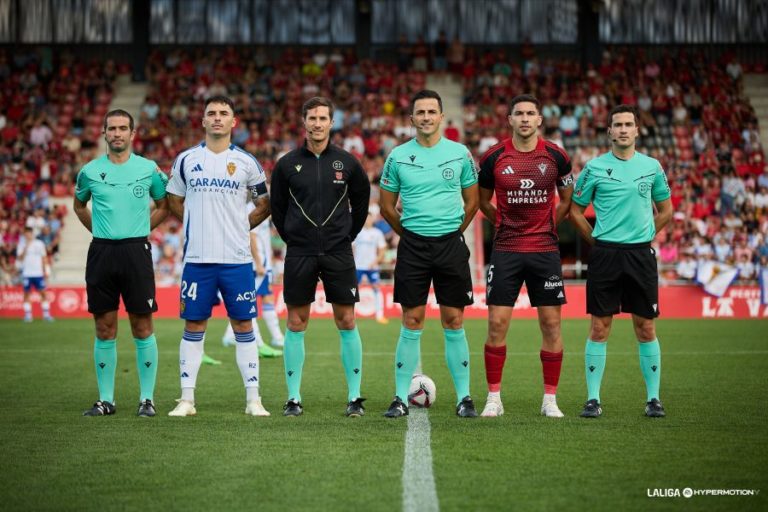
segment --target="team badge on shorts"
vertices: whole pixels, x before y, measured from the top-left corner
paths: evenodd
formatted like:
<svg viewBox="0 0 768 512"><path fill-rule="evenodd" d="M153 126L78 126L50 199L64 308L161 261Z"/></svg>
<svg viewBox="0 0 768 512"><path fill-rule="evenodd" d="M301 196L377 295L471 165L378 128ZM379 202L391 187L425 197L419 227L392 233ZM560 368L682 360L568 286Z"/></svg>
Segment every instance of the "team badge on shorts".
<svg viewBox="0 0 768 512"><path fill-rule="evenodd" d="M233 162L229 162L227 165L227 171L230 176L232 176L235 174L237 167L236 169L236 164Z"/></svg>

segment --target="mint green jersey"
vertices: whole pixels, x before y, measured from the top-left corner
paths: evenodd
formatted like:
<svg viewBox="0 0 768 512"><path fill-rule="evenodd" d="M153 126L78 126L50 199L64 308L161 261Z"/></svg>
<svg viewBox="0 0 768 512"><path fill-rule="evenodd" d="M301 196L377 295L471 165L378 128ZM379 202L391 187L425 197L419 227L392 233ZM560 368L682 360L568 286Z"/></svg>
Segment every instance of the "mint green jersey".
<svg viewBox="0 0 768 512"><path fill-rule="evenodd" d="M381 188L387 191L400 194L402 205L401 225L406 229L423 236L439 236L458 230L464 219L464 206L462 190L477 184L477 173L474 161L468 149L462 144L443 138L433 147L424 147L414 139L394 148L386 160L380 184Z"/></svg>
<svg viewBox="0 0 768 512"><path fill-rule="evenodd" d="M592 234L595 239L607 242L632 244L650 242L656 235L654 221L653 202L660 202L670 198L671 194L665 174L658 160L637 152L628 160L623 160L609 152L588 161L578 178L574 189L573 202L584 207L592 201L596 215L596 223Z"/></svg>
<svg viewBox="0 0 768 512"><path fill-rule="evenodd" d="M92 232L94 237L114 240L148 236L150 231L150 197L156 201L165 197L168 178L159 169L154 161L132 154L124 164L114 164L105 155L86 164L77 175L75 195L82 203L92 199Z"/></svg>

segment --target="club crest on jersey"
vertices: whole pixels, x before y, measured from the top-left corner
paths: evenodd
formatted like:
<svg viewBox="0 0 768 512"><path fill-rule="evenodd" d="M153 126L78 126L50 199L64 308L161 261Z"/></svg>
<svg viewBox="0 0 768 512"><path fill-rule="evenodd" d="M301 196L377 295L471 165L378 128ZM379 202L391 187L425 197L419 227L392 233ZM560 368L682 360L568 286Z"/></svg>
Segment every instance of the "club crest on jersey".
<svg viewBox="0 0 768 512"><path fill-rule="evenodd" d="M537 165L539 169L542 174L545 174L547 170L547 164L545 163L541 163Z"/></svg>
<svg viewBox="0 0 768 512"><path fill-rule="evenodd" d="M229 162L227 165L227 171L230 176L233 176L235 173L237 169L236 164L233 162Z"/></svg>
<svg viewBox="0 0 768 512"><path fill-rule="evenodd" d="M298 172L300 172L302 168L302 165L300 164L298 164L294 166L295 170Z"/></svg>
<svg viewBox="0 0 768 512"><path fill-rule="evenodd" d="M343 169L343 164L341 161L337 160L332 163L332 165L333 169L339 171Z"/></svg>

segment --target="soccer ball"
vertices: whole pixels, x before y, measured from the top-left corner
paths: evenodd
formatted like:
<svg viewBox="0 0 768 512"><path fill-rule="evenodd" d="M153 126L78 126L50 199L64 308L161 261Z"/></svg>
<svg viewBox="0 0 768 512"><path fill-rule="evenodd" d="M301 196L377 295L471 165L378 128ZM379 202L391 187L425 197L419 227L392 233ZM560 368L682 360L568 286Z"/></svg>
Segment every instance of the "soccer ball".
<svg viewBox="0 0 768 512"><path fill-rule="evenodd" d="M435 403L436 395L436 387L434 381L426 375L417 374L412 377L408 397L408 401L410 405L421 408L428 408Z"/></svg>

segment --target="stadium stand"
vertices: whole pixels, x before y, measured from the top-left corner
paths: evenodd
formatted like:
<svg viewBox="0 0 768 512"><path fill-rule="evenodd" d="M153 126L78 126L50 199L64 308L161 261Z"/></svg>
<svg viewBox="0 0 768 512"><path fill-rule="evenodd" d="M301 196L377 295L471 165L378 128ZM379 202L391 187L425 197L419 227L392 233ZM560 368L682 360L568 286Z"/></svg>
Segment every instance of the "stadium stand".
<svg viewBox="0 0 768 512"><path fill-rule="evenodd" d="M647 57L643 52L624 48L604 52L600 67L588 67L585 74L574 61L539 60L534 54L520 66L511 65L503 52L472 53L465 62L462 74L466 90L464 116L466 143L478 156L507 134L507 108L504 102L518 91L529 91L538 95L543 104L544 136L565 148L572 158L576 176L588 160L609 150L605 133L609 108L620 103L637 105L641 118L641 137L639 149L660 160L667 173L672 190L675 213L673 227L660 233L655 242L664 279L692 280L695 276L696 260L711 259L740 268L742 281L749 282L756 280L756 268L766 265L768 221L765 199L767 193L768 173L755 112L744 92L742 66L726 53L717 62L705 58L702 53L665 52L660 59ZM718 241L713 237L721 228L730 250L712 250Z"/></svg>
<svg viewBox="0 0 768 512"><path fill-rule="evenodd" d="M15 284L18 279L15 262L20 236L24 226L31 226L45 243L52 262L56 259L60 246L60 234L71 197L74 176L81 165L95 155L104 115L110 102L113 82L120 70L113 60L85 62L64 51L54 59L50 51L29 49L10 52L0 49L0 187L0 286Z"/></svg>
<svg viewBox="0 0 768 512"><path fill-rule="evenodd" d="M299 106L307 97L319 94L332 97L337 104L333 141L358 156L375 186L388 151L412 135L408 114L409 96L425 86L432 70L447 84L461 84L464 114L447 129L466 143L477 157L507 134L507 100L519 91L531 91L543 101L544 136L563 146L571 155L576 175L589 159L609 149L605 133L609 108L618 103L637 104L642 122L641 149L659 159L668 173L676 214L671 228L657 236L656 244L663 280L691 280L698 260L711 259L740 267L743 281L754 281L758 269L768 264L768 174L757 115L744 91L745 68L727 53L714 62L699 53L666 52L659 58L625 48L605 50L600 65L583 68L573 60L540 58L531 46L519 64L502 50L482 51L453 40L447 51L447 76L440 59L422 51L401 52L389 63L357 58L352 48L313 49L288 47L276 58L263 48L184 49L152 50L146 63L147 95L138 113L135 151L158 162L167 171L178 151L197 143L202 134L195 129L204 97L221 92L233 96L241 110L234 141L258 157L269 174L276 160L303 140ZM46 223L39 228L52 256L57 249L66 206L55 199L70 196L76 171L97 153L101 121L110 104L118 74L127 70L110 60L85 63L64 52L55 59L45 52L9 53L0 51L1 102L0 127L0 166L2 170L0 228L0 284L15 282L14 257L21 229L38 209ZM160 285L177 279L180 259L178 222L169 220L151 235ZM390 246L389 266L393 264L397 238L380 218ZM376 209L377 191L374 187L372 208Z"/></svg>

